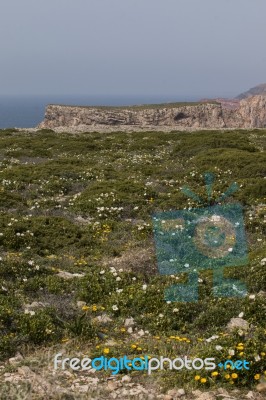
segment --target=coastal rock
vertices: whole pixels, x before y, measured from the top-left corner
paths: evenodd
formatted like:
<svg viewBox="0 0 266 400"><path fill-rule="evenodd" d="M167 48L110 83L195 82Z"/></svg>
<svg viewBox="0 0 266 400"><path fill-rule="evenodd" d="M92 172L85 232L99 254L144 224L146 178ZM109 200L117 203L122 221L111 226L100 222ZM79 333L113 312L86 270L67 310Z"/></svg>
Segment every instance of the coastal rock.
<svg viewBox="0 0 266 400"><path fill-rule="evenodd" d="M83 131L104 127L122 130L129 128L165 128L178 130L179 129L205 129L244 128L262 128L266 127L266 97L260 95L246 98L234 104L234 107L228 107L225 102L204 102L186 105L160 105L151 107L147 106L117 107L88 107L76 106L48 105L46 109L44 121L37 127L43 129L51 129L67 127L77 128L82 127Z"/></svg>

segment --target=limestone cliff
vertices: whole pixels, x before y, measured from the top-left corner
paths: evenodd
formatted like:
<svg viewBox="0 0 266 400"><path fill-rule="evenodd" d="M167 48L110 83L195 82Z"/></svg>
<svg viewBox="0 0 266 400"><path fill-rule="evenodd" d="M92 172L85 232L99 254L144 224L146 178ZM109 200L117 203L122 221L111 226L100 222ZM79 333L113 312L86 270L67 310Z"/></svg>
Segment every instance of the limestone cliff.
<svg viewBox="0 0 266 400"><path fill-rule="evenodd" d="M44 120L39 126L39 128L60 128L76 127L91 128L106 127L120 129L123 127L148 128L188 129L212 128L216 129L227 128L261 128L266 127L266 97L262 96L255 96L241 101L234 108L228 107L223 103L195 103L195 105L169 106L148 107L143 106L138 108L134 107L125 108L119 107L115 108L109 107L83 107L73 106L51 105L47 106Z"/></svg>

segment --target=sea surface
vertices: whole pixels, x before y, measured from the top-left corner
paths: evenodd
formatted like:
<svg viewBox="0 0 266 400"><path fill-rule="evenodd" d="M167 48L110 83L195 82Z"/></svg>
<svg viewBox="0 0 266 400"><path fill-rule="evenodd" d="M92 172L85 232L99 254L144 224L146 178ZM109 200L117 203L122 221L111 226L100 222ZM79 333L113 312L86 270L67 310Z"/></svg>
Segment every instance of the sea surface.
<svg viewBox="0 0 266 400"><path fill-rule="evenodd" d="M37 97L32 96L8 97L0 97L0 128L30 128L35 127L44 119L45 107L49 104L82 105L86 106L93 105L118 106L123 105L156 104L167 102L189 101L193 101L197 99L176 98L163 96L159 97L144 96L134 97L100 97L78 96L53 96Z"/></svg>

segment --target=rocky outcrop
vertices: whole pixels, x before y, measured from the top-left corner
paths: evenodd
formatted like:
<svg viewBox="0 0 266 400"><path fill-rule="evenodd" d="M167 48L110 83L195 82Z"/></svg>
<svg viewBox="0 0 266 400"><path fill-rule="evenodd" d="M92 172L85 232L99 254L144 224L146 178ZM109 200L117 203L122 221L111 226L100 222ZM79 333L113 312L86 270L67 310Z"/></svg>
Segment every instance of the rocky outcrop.
<svg viewBox="0 0 266 400"><path fill-rule="evenodd" d="M262 84L261 84L254 87L236 97L236 99L241 100L245 99L246 98L259 95L263 95L266 96L266 83Z"/></svg>
<svg viewBox="0 0 266 400"><path fill-rule="evenodd" d="M229 128L262 128L266 127L266 97L262 96L256 96L240 101L236 107L228 107L223 103L195 103L195 105L188 105L168 107L157 106L158 108L133 107L125 108L119 107L115 108L109 107L85 107L54 105L47 105L44 121L38 126L40 128L81 127L87 128L108 127L119 128L123 127L150 128L186 129L204 129L212 128L216 129Z"/></svg>

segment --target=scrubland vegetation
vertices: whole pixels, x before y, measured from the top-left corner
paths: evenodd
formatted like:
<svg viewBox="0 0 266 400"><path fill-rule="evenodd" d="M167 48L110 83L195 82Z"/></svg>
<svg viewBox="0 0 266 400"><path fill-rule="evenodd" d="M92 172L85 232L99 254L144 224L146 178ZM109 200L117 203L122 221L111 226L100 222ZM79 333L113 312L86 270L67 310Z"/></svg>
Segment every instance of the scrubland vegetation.
<svg viewBox="0 0 266 400"><path fill-rule="evenodd" d="M266 167L265 146L266 131L205 131L192 133L174 132L114 133L110 134L86 133L77 135L59 134L44 129L35 133L19 132L11 129L0 131L0 330L0 356L3 364L19 350L27 358L36 350L54 349L54 354L63 348L74 356L79 351L92 357L103 355L118 357L125 355L129 357L148 355L154 357L162 355L172 358L182 355L238 360L245 359L251 363L250 371L200 371L169 371L154 373L151 378L167 389L178 380L180 385L196 388L223 387L251 388L266 374L266 284L265 237L265 171ZM198 206L195 201L187 198L179 188L186 184L198 194L206 198L204 179L203 175L207 170L216 174L213 196L215 200L235 180L241 188L227 202L239 201L244 205L246 231L249 249L249 265L227 269L226 275L243 281L248 287L248 296L238 299L212 297L212 271L200 273L200 301L193 303L165 302L164 289L177 280L177 276L161 276L157 269L151 219L153 212ZM241 315L249 324L248 331L238 330L229 333L226 327L230 319ZM135 323L130 330L124 321L132 317ZM144 380L144 373L135 371L132 376Z"/></svg>

